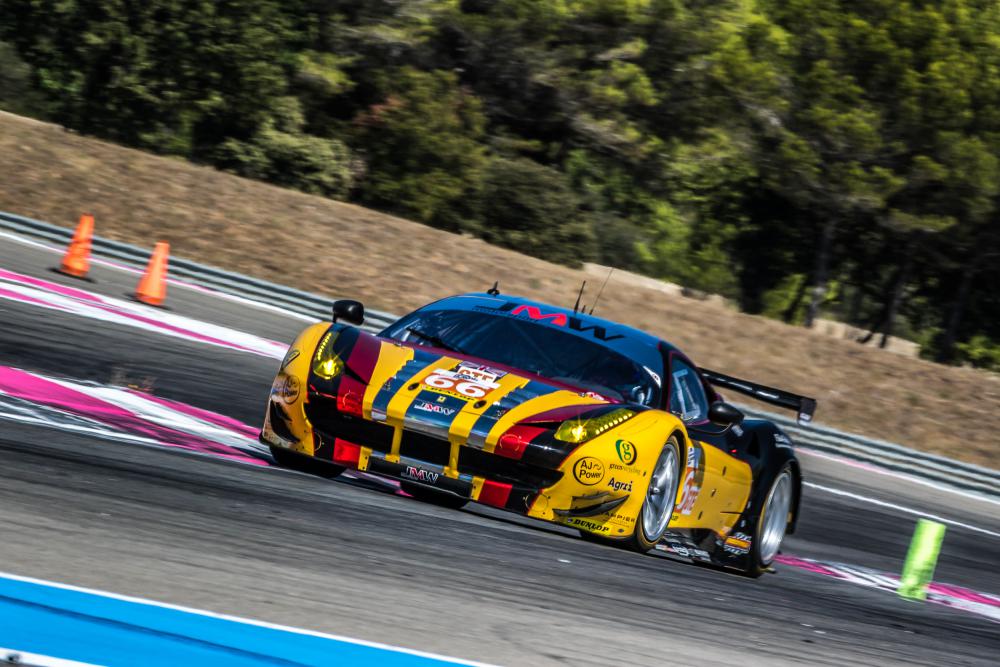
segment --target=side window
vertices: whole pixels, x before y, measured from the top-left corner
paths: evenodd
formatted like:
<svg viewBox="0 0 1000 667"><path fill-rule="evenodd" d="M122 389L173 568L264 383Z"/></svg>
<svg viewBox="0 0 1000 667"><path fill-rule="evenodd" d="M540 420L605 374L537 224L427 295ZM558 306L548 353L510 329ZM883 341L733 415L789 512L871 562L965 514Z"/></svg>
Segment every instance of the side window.
<svg viewBox="0 0 1000 667"><path fill-rule="evenodd" d="M674 357L671 364L670 411L679 416L684 422L695 422L705 419L708 409L707 397L696 373L688 364Z"/></svg>

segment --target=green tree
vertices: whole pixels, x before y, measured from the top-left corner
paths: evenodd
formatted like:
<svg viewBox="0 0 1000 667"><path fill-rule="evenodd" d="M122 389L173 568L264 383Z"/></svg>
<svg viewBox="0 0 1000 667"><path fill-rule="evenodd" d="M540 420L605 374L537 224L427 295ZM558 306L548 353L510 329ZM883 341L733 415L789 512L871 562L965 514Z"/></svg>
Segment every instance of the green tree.
<svg viewBox="0 0 1000 667"><path fill-rule="evenodd" d="M588 215L580 209L580 201L560 172L525 159L494 158L486 165L481 196L481 213L483 225L483 236L487 241L555 262L577 266L595 256L595 233Z"/></svg>
<svg viewBox="0 0 1000 667"><path fill-rule="evenodd" d="M0 107L17 114L43 118L47 116L47 102L34 88L31 81L32 70L18 55L13 46L8 43L0 41Z"/></svg>
<svg viewBox="0 0 1000 667"><path fill-rule="evenodd" d="M457 213L464 210L466 198L474 195L485 159L484 133L485 121L478 98L459 85L454 74L442 71L424 72L410 67L382 72L378 82L383 95L382 101L371 106L355 118L352 140L367 162L367 173L359 186L361 200L376 206L393 210L421 221L458 230L474 221L464 221Z"/></svg>
<svg viewBox="0 0 1000 667"><path fill-rule="evenodd" d="M147 2L80 0L7 0L1 30L33 68L36 85L50 102L53 119L75 129L143 147L198 156L229 137L248 138L269 118L272 102L285 93L286 23L278 2L254 2L234 0L151 0Z"/></svg>
<svg viewBox="0 0 1000 667"><path fill-rule="evenodd" d="M303 133L304 118L297 98L289 97L282 100L283 104L277 105L273 117L265 120L261 127L248 140L228 139L216 148L211 156L213 164L242 175L300 189L306 192L338 198L346 198L353 184L354 176L350 151L342 141L318 137Z"/></svg>

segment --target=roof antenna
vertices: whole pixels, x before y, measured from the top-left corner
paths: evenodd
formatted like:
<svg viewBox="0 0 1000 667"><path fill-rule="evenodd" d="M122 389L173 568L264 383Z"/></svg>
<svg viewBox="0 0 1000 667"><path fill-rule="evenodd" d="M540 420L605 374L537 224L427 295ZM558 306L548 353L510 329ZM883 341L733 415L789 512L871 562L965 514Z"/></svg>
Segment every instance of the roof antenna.
<svg viewBox="0 0 1000 667"><path fill-rule="evenodd" d="M580 303L586 284L586 279L582 283L576 302L573 309L574 315L578 312L580 308Z"/></svg>
<svg viewBox="0 0 1000 667"><path fill-rule="evenodd" d="M593 315L594 311L599 300L614 270L613 267L609 269L609 272L604 281L595 300L595 301L590 310L590 315Z"/></svg>
<svg viewBox="0 0 1000 667"><path fill-rule="evenodd" d="M498 280L496 280L491 288L486 293L492 296L496 296L500 294L498 287Z"/></svg>

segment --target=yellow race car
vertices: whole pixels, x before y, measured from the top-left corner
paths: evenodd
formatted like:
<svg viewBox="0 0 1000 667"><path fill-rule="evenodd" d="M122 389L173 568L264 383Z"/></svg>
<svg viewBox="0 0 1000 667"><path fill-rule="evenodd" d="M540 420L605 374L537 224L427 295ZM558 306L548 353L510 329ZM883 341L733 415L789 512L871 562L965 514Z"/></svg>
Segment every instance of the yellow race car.
<svg viewBox="0 0 1000 667"><path fill-rule="evenodd" d="M584 536L645 551L656 547L756 577L772 564L785 534L794 531L801 494L801 472L789 438L773 422L745 419L738 409L723 401L713 384L799 411L800 419L811 419L815 400L697 368L675 347L644 332L577 311L490 292L447 297L403 317L377 335L363 331L364 307L356 301L336 301L331 322L311 325L292 344L273 383L260 436L279 464L333 477L348 468L394 478L414 498L456 508L472 501L578 529Z"/></svg>

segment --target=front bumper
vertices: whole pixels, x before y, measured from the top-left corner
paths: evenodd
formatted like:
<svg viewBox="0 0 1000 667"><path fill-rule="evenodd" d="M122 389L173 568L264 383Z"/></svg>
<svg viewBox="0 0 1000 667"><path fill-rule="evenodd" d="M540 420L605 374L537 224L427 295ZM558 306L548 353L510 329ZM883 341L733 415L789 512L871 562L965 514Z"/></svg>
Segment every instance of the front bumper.
<svg viewBox="0 0 1000 667"><path fill-rule="evenodd" d="M352 469L377 474L404 482L412 483L529 516L532 506L543 490L556 484L564 476L561 471L541 468L466 446L459 447L457 471L447 471L451 446L449 442L419 432L401 429L398 457L391 454L396 429L385 424L341 413L322 396L312 396L304 409L309 432L301 431L302 424L282 402L273 398L269 402L261 437L266 444L309 453L313 456ZM307 437L313 442L302 442Z"/></svg>

